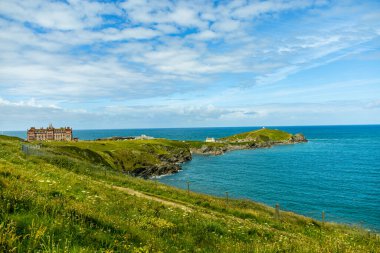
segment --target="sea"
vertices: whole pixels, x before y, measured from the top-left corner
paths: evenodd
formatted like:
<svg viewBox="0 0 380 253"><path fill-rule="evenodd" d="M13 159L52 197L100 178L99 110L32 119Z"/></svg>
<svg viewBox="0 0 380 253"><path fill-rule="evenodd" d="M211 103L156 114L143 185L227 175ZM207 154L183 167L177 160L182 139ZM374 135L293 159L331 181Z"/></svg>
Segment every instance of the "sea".
<svg viewBox="0 0 380 253"><path fill-rule="evenodd" d="M249 199L272 206L279 204L281 210L289 211L321 220L324 211L326 221L349 224L362 227L369 230L380 232L380 125L356 125L352 126L302 126L270 127L294 133L303 133L310 142L292 145L281 145L263 149L232 151L220 156L208 156L194 155L192 161L183 164L180 173L160 177L158 180L166 184L181 188L187 189L187 182L190 182L190 190L224 197L228 193L229 198ZM89 140L114 136L138 136L143 134L159 138L165 138L177 140L203 140L207 137L218 138L238 133L259 129L259 127L222 127L218 128L187 128L98 130L73 130L74 136L82 140ZM15 131L10 131L3 134L26 138L26 132Z"/></svg>

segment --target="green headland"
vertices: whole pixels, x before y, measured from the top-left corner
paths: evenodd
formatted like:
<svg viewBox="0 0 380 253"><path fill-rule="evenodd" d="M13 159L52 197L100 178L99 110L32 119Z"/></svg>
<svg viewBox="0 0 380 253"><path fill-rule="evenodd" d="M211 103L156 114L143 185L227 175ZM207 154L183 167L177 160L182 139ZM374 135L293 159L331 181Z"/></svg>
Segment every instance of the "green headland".
<svg viewBox="0 0 380 253"><path fill-rule="evenodd" d="M263 129L223 138L214 142L176 141L163 139L143 140L104 140L96 141L27 143L19 138L0 136L0 252L378 252L380 245L380 235L356 227L319 221L289 212L279 211L267 206L247 200L221 198L174 188L154 181L140 178L179 171L180 164L191 159L193 154L221 154L230 150L267 147L280 144L292 144L306 141L302 135L294 135L276 130Z"/></svg>

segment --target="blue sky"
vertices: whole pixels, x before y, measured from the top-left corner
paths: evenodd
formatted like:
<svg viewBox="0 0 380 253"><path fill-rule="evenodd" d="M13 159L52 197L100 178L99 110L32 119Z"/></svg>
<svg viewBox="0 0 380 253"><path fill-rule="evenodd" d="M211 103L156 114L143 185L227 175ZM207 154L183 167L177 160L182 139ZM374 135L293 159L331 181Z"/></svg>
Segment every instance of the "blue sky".
<svg viewBox="0 0 380 253"><path fill-rule="evenodd" d="M359 124L380 124L380 1L307 1L303 0L285 1L144 1L70 1L20 1L2 0L0 4L0 115L0 130L23 130L31 126L41 127L52 123L57 126L68 125L78 129L175 127Z"/></svg>

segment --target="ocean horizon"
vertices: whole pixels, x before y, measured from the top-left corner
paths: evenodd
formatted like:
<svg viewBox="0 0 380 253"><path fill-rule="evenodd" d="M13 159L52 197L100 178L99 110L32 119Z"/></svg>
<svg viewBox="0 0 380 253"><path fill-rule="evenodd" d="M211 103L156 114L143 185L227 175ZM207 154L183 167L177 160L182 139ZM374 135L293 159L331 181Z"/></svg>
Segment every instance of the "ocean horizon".
<svg viewBox="0 0 380 253"><path fill-rule="evenodd" d="M79 138L79 140L94 140L100 138L104 138L118 136L122 137L125 136L138 136L145 133L158 134L160 136L151 136L157 138L170 138L168 136L178 136L178 139L173 140L185 140L180 132L175 133L175 132L169 134L165 131L159 131L162 130L195 130L210 129L211 131L206 133L215 133L214 129L215 130L219 129L223 130L230 129L237 129L237 132L244 129L253 129L251 130L259 129L264 127L268 128L277 129L277 128L281 130L291 128L325 127L344 127L367 126L380 126L380 124L349 124L345 125L337 124L338 125L332 124L331 125L327 124L328 125L277 125L247 126L223 126L211 127L207 126L203 127L168 127L146 128L145 127L139 128L121 128L101 129L103 128L95 129L77 129L73 128L73 136ZM27 135L27 129L25 130L1 130L0 134L17 137L24 139L26 139ZM189 136L190 140L203 140L203 134L193 136ZM221 133L217 133L218 137ZM120 134L118 135L112 135L114 134Z"/></svg>
<svg viewBox="0 0 380 253"><path fill-rule="evenodd" d="M227 191L230 197L248 199L272 206L278 203L282 209L321 220L321 211L325 212L327 221L357 225L380 232L380 218L378 214L380 207L380 125L334 125L332 126L277 126L267 127L283 130L292 133L303 133L310 142L302 144L284 145L263 149L232 151L220 156L204 156L194 155L192 161L182 164L182 171L176 174L159 177L160 182L181 188L186 189L186 182L190 181L190 190L223 197ZM262 127L204 127L200 128L162 128L73 130L73 134L81 140L91 140L116 136L136 136L144 134L158 138L166 138L176 140L203 140L207 137L219 138L242 132L258 129ZM26 138L26 131L4 131L3 134Z"/></svg>

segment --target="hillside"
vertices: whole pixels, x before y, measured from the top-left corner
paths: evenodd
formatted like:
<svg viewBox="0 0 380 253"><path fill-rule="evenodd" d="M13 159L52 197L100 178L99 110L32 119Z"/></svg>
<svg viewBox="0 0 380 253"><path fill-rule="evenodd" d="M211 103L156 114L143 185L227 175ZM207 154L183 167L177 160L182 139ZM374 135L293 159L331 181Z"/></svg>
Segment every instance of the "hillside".
<svg viewBox="0 0 380 253"><path fill-rule="evenodd" d="M107 170L111 170L121 172L125 174L147 178L151 176L175 173L181 169L180 164L192 159L192 153L214 155L219 155L231 150L260 148L282 143L287 144L301 142L296 140L296 136L279 130L261 129L255 131L239 134L224 138L214 143L208 143L201 141L178 141L163 139L141 140L131 140L117 139L90 141L68 142L35 142L25 145L31 154L37 153L41 159L45 160L47 163L68 169L73 169L75 163L90 162ZM303 135L301 141L305 140Z"/></svg>
<svg viewBox="0 0 380 253"><path fill-rule="evenodd" d="M214 143L207 143L198 141L188 142L189 145L192 152L198 154L203 154L220 155L228 151L235 150L250 149L261 148L265 148L280 144L294 144L298 143L307 142L306 138L301 134L296 134L294 135L281 130L273 129L268 129L264 128L261 129L234 135L222 138L218 140Z"/></svg>
<svg viewBox="0 0 380 253"><path fill-rule="evenodd" d="M145 180L125 175L107 156L100 143L85 143L75 144L50 143L29 152L22 152L23 142L19 139L0 136L0 252L146 252L377 252L380 247L380 236L358 228L321 222L291 213L281 211L277 219L273 208L245 200L228 200L173 188L153 181ZM85 153L68 147L83 145L89 150L99 152L101 158L89 151ZM126 144L112 143L105 143L105 145L114 145L114 150L121 154ZM142 149L149 147L150 141L142 141L138 145ZM166 149L176 148L167 143Z"/></svg>
<svg viewBox="0 0 380 253"><path fill-rule="evenodd" d="M222 141L233 142L259 142L257 143L264 142L283 143L295 141L297 137L301 137L302 135L301 134L293 135L284 131L273 129L262 128L262 129L252 131L238 134L227 137L221 139Z"/></svg>
<svg viewBox="0 0 380 253"><path fill-rule="evenodd" d="M44 159L50 163L55 164L59 163L64 167L69 164L74 160L78 160L90 162L111 170L117 171L136 176L147 177L154 175L159 175L177 172L180 168L179 164L192 159L188 145L182 142L163 139L156 139L152 140L139 140L117 141L91 141L69 142L43 142L40 151L44 151Z"/></svg>

